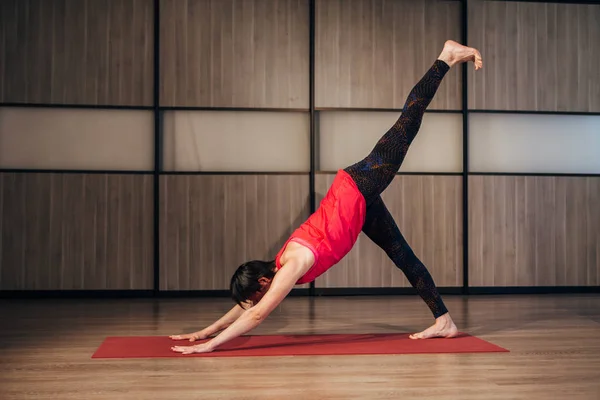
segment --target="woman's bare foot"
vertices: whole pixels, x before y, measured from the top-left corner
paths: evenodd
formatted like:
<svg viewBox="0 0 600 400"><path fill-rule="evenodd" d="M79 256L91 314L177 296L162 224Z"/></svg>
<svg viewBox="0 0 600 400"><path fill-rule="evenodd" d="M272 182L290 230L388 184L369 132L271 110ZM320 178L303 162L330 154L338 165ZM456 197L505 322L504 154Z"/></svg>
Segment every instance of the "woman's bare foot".
<svg viewBox="0 0 600 400"><path fill-rule="evenodd" d="M443 61L451 67L457 64L470 61L474 62L475 70L482 69L482 58L480 52L474 48L464 46L452 40L446 41L443 49L438 59Z"/></svg>
<svg viewBox="0 0 600 400"><path fill-rule="evenodd" d="M444 338L450 338L454 337L458 335L458 330L456 326L448 313L447 313L437 318L435 324L423 331L418 333L413 334L409 336L412 339Z"/></svg>

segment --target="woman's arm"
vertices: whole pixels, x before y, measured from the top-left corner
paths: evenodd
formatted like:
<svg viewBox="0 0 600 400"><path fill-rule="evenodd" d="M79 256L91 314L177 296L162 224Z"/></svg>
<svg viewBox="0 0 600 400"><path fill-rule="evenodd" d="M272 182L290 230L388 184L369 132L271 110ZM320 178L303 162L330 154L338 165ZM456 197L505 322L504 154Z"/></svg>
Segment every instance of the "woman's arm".
<svg viewBox="0 0 600 400"><path fill-rule="evenodd" d="M205 339L222 330L228 327L234 322L244 313L245 309L236 304L235 306L222 317L206 328L200 331L195 332L187 334L174 335L170 336L171 339L178 340L188 340L192 342L196 340L200 340Z"/></svg>
<svg viewBox="0 0 600 400"><path fill-rule="evenodd" d="M261 300L253 307L243 312L240 317L217 336L207 342L193 346L174 346L171 350L185 354L210 352L227 342L248 332L260 325L275 308L282 302L292 289L304 271L299 264L291 260L286 263L285 268L281 268L274 277L270 287Z"/></svg>

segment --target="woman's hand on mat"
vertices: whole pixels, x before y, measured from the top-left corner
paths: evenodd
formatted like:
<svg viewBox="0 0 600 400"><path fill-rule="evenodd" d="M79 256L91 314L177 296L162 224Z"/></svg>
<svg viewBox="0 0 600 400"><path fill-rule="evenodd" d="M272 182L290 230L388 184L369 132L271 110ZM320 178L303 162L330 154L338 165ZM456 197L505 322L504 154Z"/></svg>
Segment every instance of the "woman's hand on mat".
<svg viewBox="0 0 600 400"><path fill-rule="evenodd" d="M173 335L169 336L171 339L176 340L188 340L191 342L193 342L197 340L202 340L208 338L209 335L207 334L203 331L200 331L196 332L187 334Z"/></svg>
<svg viewBox="0 0 600 400"><path fill-rule="evenodd" d="M204 343L192 346L173 346L171 349L175 352L179 352L183 354L201 353L205 353L212 352L214 349L210 343L211 342L208 342Z"/></svg>

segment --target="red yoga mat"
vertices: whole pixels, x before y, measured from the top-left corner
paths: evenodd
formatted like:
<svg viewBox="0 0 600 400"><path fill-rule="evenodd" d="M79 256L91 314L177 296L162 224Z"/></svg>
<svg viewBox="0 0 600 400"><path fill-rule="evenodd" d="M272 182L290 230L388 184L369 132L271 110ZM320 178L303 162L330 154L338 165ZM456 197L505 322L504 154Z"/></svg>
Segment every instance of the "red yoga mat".
<svg viewBox="0 0 600 400"><path fill-rule="evenodd" d="M175 345L187 346L204 342L176 341L163 336L121 337L107 337L91 358L160 358L183 357L229 357L274 356L329 355L370 355L393 354L454 353L473 353L508 352L508 350L473 336L463 333L452 339L411 340L407 334L338 334L316 335L282 335L244 336L236 338L210 353L184 355L172 351L171 347Z"/></svg>

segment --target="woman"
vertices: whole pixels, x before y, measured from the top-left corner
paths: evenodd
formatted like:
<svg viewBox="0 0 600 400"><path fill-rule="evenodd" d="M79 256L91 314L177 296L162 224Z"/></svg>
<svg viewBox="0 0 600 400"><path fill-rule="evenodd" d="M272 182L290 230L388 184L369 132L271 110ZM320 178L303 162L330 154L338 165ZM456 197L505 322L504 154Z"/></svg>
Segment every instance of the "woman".
<svg viewBox="0 0 600 400"><path fill-rule="evenodd" d="M174 346L171 350L185 354L210 352L229 340L244 334L258 326L280 303L289 293L295 285L313 281L342 259L352 249L361 230L388 255L397 267L401 269L430 309L436 322L424 331L411 335L411 339L425 339L435 337L450 338L456 336L458 332L428 270L416 256L402 235L380 196L396 175L420 127L425 110L432 100L444 77L451 67L467 61L473 61L476 71L482 67L482 59L479 51L447 40L441 53L430 68L409 94L400 117L394 125L377 143L372 151L365 159L338 172L335 179L316 212L294 232L272 262L251 261L240 266L231 279L231 290L236 306L220 319L204 330L190 334L170 336L176 340L187 339L191 341L207 338L219 331L224 331L207 342L193 346Z"/></svg>

